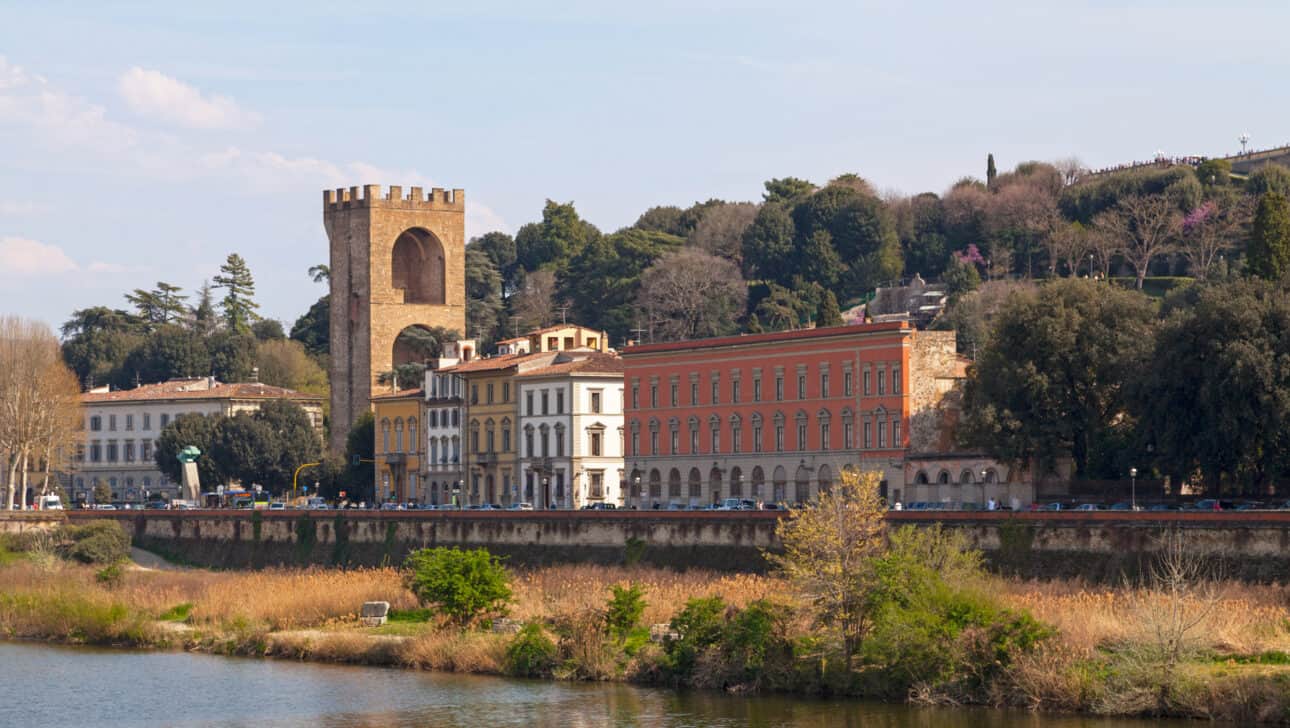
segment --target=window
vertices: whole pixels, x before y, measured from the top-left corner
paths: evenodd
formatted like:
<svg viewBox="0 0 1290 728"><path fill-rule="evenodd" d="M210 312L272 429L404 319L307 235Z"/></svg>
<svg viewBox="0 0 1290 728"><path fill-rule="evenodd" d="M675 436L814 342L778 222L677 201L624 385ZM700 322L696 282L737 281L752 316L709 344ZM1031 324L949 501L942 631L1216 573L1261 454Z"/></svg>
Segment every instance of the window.
<svg viewBox="0 0 1290 728"><path fill-rule="evenodd" d="M96 415L90 417L90 431L102 431L102 420L101 416Z"/></svg>
<svg viewBox="0 0 1290 728"><path fill-rule="evenodd" d="M133 414L125 414L125 430L132 431L134 422Z"/></svg>
<svg viewBox="0 0 1290 728"><path fill-rule="evenodd" d="M738 378L732 381L732 403L740 403L741 382Z"/></svg>
<svg viewBox="0 0 1290 728"><path fill-rule="evenodd" d="M761 380L759 377L753 379L753 402L760 402L762 397L761 384Z"/></svg>
<svg viewBox="0 0 1290 728"><path fill-rule="evenodd" d="M657 383L651 383L650 388L650 408L658 408L658 388Z"/></svg>
<svg viewBox="0 0 1290 728"><path fill-rule="evenodd" d="M830 377L829 372L825 371L820 373L820 394L821 398L829 396L829 391Z"/></svg>
<svg viewBox="0 0 1290 728"><path fill-rule="evenodd" d="M670 384L670 402L672 407L677 407L679 404L679 383L673 380Z"/></svg>
<svg viewBox="0 0 1290 728"><path fill-rule="evenodd" d="M885 395L886 391L886 371L883 369L879 369L877 373L877 394L880 396Z"/></svg>
<svg viewBox="0 0 1290 728"><path fill-rule="evenodd" d="M140 445L140 461L148 461L152 459L152 442L149 440L143 440Z"/></svg>
<svg viewBox="0 0 1290 728"><path fill-rule="evenodd" d="M797 391L799 399L806 399L806 375L799 373L797 377Z"/></svg>
<svg viewBox="0 0 1290 728"><path fill-rule="evenodd" d="M887 429L882 421L877 422L878 438L878 445L880 449L887 447Z"/></svg>
<svg viewBox="0 0 1290 728"><path fill-rule="evenodd" d="M563 426L557 424L556 431L556 457L564 457L564 440L565 432Z"/></svg>
<svg viewBox="0 0 1290 728"><path fill-rule="evenodd" d="M640 456L639 429L634 425L632 431L632 454L635 456Z"/></svg>
<svg viewBox="0 0 1290 728"><path fill-rule="evenodd" d="M867 449L872 448L872 444L871 423L866 420L863 424L863 447Z"/></svg>
<svg viewBox="0 0 1290 728"><path fill-rule="evenodd" d="M107 445L107 462L114 463L118 461L118 443L114 440L110 440Z"/></svg>
<svg viewBox="0 0 1290 728"><path fill-rule="evenodd" d="M489 454L495 452L495 430L493 422L491 420L486 423L486 450Z"/></svg>
<svg viewBox="0 0 1290 728"><path fill-rule="evenodd" d="M674 455L678 453L679 449L679 430L674 427L670 432L670 454Z"/></svg>
<svg viewBox="0 0 1290 728"><path fill-rule="evenodd" d="M826 421L820 423L819 427L820 431L820 450L830 450L830 423Z"/></svg>
<svg viewBox="0 0 1290 728"><path fill-rule="evenodd" d="M563 388L556 390L556 414L564 414L564 391Z"/></svg>
<svg viewBox="0 0 1290 728"><path fill-rule="evenodd" d="M603 499L604 495L604 477L602 471L591 471L589 474L589 497L592 499Z"/></svg>
<svg viewBox="0 0 1290 728"><path fill-rule="evenodd" d="M410 452L419 452L417 433L417 422L415 418L409 418L408 423L408 444Z"/></svg>
<svg viewBox="0 0 1290 728"><path fill-rule="evenodd" d="M854 446L854 431L853 422L848 419L843 421L844 445L844 449L852 449Z"/></svg>
<svg viewBox="0 0 1290 728"><path fill-rule="evenodd" d="M549 430L546 425L542 425L540 434L542 457L550 457L550 449Z"/></svg>
<svg viewBox="0 0 1290 728"><path fill-rule="evenodd" d="M696 455L699 451L699 431L697 423L691 423L690 436L689 452Z"/></svg>
<svg viewBox="0 0 1290 728"><path fill-rule="evenodd" d="M893 366L891 373L891 386L893 394L900 394L902 389L901 376L901 369L899 363Z"/></svg>
<svg viewBox="0 0 1290 728"><path fill-rule="evenodd" d="M439 424L438 411L436 410L431 410L430 412L431 420L430 424L431 428L437 428Z"/></svg>
<svg viewBox="0 0 1290 728"><path fill-rule="evenodd" d="M719 423L714 423L711 429L711 438L710 436L711 453L715 454L720 452L720 428Z"/></svg>
<svg viewBox="0 0 1290 728"><path fill-rule="evenodd" d="M135 462L135 444L133 440L128 440L124 442L123 454L125 462Z"/></svg>
<svg viewBox="0 0 1290 728"><path fill-rule="evenodd" d="M474 453L480 453L479 442L479 426L477 421L471 423L470 438L470 451Z"/></svg>
<svg viewBox="0 0 1290 728"><path fill-rule="evenodd" d="M531 417L534 413L534 403L533 392L530 390L525 393L526 410L526 414Z"/></svg>
<svg viewBox="0 0 1290 728"><path fill-rule="evenodd" d="M509 421L504 421L502 427L502 452L511 452L511 427Z"/></svg>
<svg viewBox="0 0 1290 728"><path fill-rule="evenodd" d="M598 457L602 455L602 447L603 433L596 431L590 432L590 449L592 457Z"/></svg>
<svg viewBox="0 0 1290 728"><path fill-rule="evenodd" d="M763 451L763 428L760 422L755 422L753 426L753 446L754 452L759 453Z"/></svg>
<svg viewBox="0 0 1290 728"><path fill-rule="evenodd" d="M478 384L472 384L471 386L470 403L473 404L478 404Z"/></svg>
<svg viewBox="0 0 1290 728"><path fill-rule="evenodd" d="M453 408L452 413L452 421L451 426L455 427L459 426L459 410Z"/></svg>
<svg viewBox="0 0 1290 728"><path fill-rule="evenodd" d="M651 430L650 437L651 451L650 455L658 455L659 446L658 441L658 430Z"/></svg>
<svg viewBox="0 0 1290 728"><path fill-rule="evenodd" d="M892 433L891 437L892 441L892 446L898 448L902 447L901 434L901 424L899 419L892 419L891 426Z"/></svg>
<svg viewBox="0 0 1290 728"><path fill-rule="evenodd" d="M871 374L870 370L866 368L863 373L862 378L862 390L864 396L871 396Z"/></svg>
<svg viewBox="0 0 1290 728"><path fill-rule="evenodd" d="M690 401L691 405L697 405L699 402L699 385L697 381L692 381L690 387Z"/></svg>
<svg viewBox="0 0 1290 728"><path fill-rule="evenodd" d="M395 422L395 432L396 448L395 452L404 452L404 427L402 419L397 419Z"/></svg>
<svg viewBox="0 0 1290 728"><path fill-rule="evenodd" d="M109 430L114 432L117 428L117 415L109 415Z"/></svg>
<svg viewBox="0 0 1290 728"><path fill-rule="evenodd" d="M844 372L844 396L848 397L853 396L853 373L849 370Z"/></svg>
<svg viewBox="0 0 1290 728"><path fill-rule="evenodd" d="M719 395L720 381L719 376L713 376L711 383L711 404L715 405L719 403L720 398Z"/></svg>
<svg viewBox="0 0 1290 728"><path fill-rule="evenodd" d="M784 449L784 427L782 423L778 422L775 425L775 448L777 452L782 452Z"/></svg>
<svg viewBox="0 0 1290 728"><path fill-rule="evenodd" d="M494 404L494 383L490 382L486 384L486 404Z"/></svg>
<svg viewBox="0 0 1290 728"><path fill-rule="evenodd" d="M633 409L639 409L639 384L633 384L631 388L631 404Z"/></svg>
<svg viewBox="0 0 1290 728"><path fill-rule="evenodd" d="M502 401L505 403L509 402L510 396L510 382L503 382L502 389Z"/></svg>
<svg viewBox="0 0 1290 728"><path fill-rule="evenodd" d="M535 457L534 447L533 428L530 426L525 428L525 437L524 446L526 457Z"/></svg>
<svg viewBox="0 0 1290 728"><path fill-rule="evenodd" d="M804 452L807 448L807 423L800 419L797 425L797 449Z"/></svg>
<svg viewBox="0 0 1290 728"><path fill-rule="evenodd" d="M777 375L775 381L775 397L776 401L782 401L784 396L784 381L782 375Z"/></svg>
<svg viewBox="0 0 1290 728"><path fill-rule="evenodd" d="M541 413L545 415L549 414L549 391L544 388L541 392Z"/></svg>
<svg viewBox="0 0 1290 728"><path fill-rule="evenodd" d="M167 426L170 420L170 416L164 413L160 415L160 424L162 428Z"/></svg>
<svg viewBox="0 0 1290 728"><path fill-rule="evenodd" d="M102 449L100 441L96 441L91 442L89 456L90 454L90 462L97 463L102 461Z"/></svg>
<svg viewBox="0 0 1290 728"><path fill-rule="evenodd" d="M741 440L742 430L740 425L737 421L732 424L732 432L731 437L732 453L741 453Z"/></svg>
<svg viewBox="0 0 1290 728"><path fill-rule="evenodd" d="M592 413L597 414L602 413L602 393L599 391L592 391L590 394L590 408Z"/></svg>

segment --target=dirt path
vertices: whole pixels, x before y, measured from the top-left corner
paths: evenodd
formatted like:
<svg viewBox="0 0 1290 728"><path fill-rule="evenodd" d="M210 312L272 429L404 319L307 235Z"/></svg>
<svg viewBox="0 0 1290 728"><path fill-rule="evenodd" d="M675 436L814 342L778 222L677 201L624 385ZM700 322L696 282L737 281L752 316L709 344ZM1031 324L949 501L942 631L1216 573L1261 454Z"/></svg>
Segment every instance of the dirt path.
<svg viewBox="0 0 1290 728"><path fill-rule="evenodd" d="M154 553L132 546L130 549L130 558L139 568L147 570L180 570L184 568L171 563Z"/></svg>

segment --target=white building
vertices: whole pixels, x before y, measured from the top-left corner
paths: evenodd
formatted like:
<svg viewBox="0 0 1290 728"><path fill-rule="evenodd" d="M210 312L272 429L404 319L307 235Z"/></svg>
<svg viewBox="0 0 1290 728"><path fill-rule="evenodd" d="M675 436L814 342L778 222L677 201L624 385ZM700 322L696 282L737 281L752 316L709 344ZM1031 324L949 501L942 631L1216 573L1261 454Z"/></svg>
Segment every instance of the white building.
<svg viewBox="0 0 1290 728"><path fill-rule="evenodd" d="M180 485L169 480L158 468L155 459L156 442L164 428L180 414L228 415L257 410L262 402L273 399L288 399L302 406L317 432L322 433L322 396L256 383L224 384L212 378L177 379L127 390L111 390L107 387L96 388L80 396L85 412L84 440L71 478L70 497L72 501L90 502L96 485L107 484L113 501L131 502L178 497Z"/></svg>
<svg viewBox="0 0 1290 728"><path fill-rule="evenodd" d="M464 479L464 469L462 447L465 420L463 378L452 370L456 364L474 359L476 343L471 339L446 344L443 355L426 370L423 389L425 397L422 420L427 440L421 480L425 488L426 502L437 505L453 503L454 491L459 495Z"/></svg>
<svg viewBox="0 0 1290 728"><path fill-rule="evenodd" d="M520 500L532 503L539 508L580 508L587 504L605 503L621 506L623 502L623 364L616 355L587 351L572 351L559 353L550 364L517 375L520 443Z"/></svg>

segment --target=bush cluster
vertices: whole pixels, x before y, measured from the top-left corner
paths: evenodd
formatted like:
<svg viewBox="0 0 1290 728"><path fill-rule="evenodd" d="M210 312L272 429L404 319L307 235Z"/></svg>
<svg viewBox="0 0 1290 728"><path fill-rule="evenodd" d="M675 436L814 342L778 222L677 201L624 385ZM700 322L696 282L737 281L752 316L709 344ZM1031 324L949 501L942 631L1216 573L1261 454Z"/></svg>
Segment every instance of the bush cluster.
<svg viewBox="0 0 1290 728"><path fill-rule="evenodd" d="M463 550L452 548L437 547L415 551L408 556L405 562L406 574L404 580L406 586L422 604L433 608L450 622L459 626L469 626L484 619L505 615L512 596L508 573L499 560L485 549Z"/></svg>
<svg viewBox="0 0 1290 728"><path fill-rule="evenodd" d="M83 563L109 565L128 559L131 540L129 535L121 525L114 521L103 520L89 522L82 525L68 525L60 528L59 533L61 543L60 554L66 557Z"/></svg>

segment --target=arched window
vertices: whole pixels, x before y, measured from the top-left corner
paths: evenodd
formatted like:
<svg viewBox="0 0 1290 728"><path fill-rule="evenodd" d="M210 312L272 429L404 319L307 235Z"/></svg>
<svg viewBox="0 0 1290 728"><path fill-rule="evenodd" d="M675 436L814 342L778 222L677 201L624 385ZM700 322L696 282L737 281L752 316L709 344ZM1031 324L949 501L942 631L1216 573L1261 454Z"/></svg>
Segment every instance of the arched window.
<svg viewBox="0 0 1290 728"><path fill-rule="evenodd" d="M818 474L817 478L818 484L818 494L831 492L832 486L831 468L827 465L821 465L818 470Z"/></svg>
<svg viewBox="0 0 1290 728"><path fill-rule="evenodd" d="M495 422L490 418L485 421L485 451L491 453L496 451Z"/></svg>
<svg viewBox="0 0 1290 728"><path fill-rule="evenodd" d="M784 502L787 496L786 489L787 477L785 468L777 465L773 473L772 492L772 501L776 503Z"/></svg>
<svg viewBox="0 0 1290 728"><path fill-rule="evenodd" d="M963 469L960 474L959 483L962 485L974 484L974 480L972 471L967 469Z"/></svg>
<svg viewBox="0 0 1290 728"><path fill-rule="evenodd" d="M391 286L395 292L397 303L443 304L445 300L444 247L434 235L422 228L413 228L405 231L396 238L391 254Z"/></svg>
<svg viewBox="0 0 1290 728"><path fill-rule="evenodd" d="M751 487L750 494L753 499L761 499L764 492L764 472L762 466L755 466L752 471L751 480Z"/></svg>
<svg viewBox="0 0 1290 728"><path fill-rule="evenodd" d="M650 497L657 499L661 497L661 475L659 469L651 469L649 475L649 491Z"/></svg>
<svg viewBox="0 0 1290 728"><path fill-rule="evenodd" d="M743 478L741 468L736 466L731 468L730 475L730 491L729 495L732 497L741 497L743 489Z"/></svg>
<svg viewBox="0 0 1290 728"><path fill-rule="evenodd" d="M669 498L679 498L681 495L681 476L678 469L672 468L669 473L668 484L668 494Z"/></svg>
<svg viewBox="0 0 1290 728"><path fill-rule="evenodd" d="M709 473L709 490L711 494L712 503L719 503L721 498L722 478L722 473L719 468L713 467Z"/></svg>
<svg viewBox="0 0 1290 728"><path fill-rule="evenodd" d="M924 485L929 484L929 479L927 473L924 471L920 470L917 474L914 481L916 485Z"/></svg>
<svg viewBox="0 0 1290 728"><path fill-rule="evenodd" d="M471 453L479 453L480 451L479 434L480 424L477 419L472 419L469 426L470 433L469 448Z"/></svg>
<svg viewBox="0 0 1290 728"><path fill-rule="evenodd" d="M937 483L942 485L949 484L951 480L950 474L945 470L941 470L937 477Z"/></svg>
<svg viewBox="0 0 1290 728"><path fill-rule="evenodd" d="M409 450L414 453L419 451L419 443L417 433L417 419L414 417L410 417L407 422L408 426L408 442Z"/></svg>
<svg viewBox="0 0 1290 728"><path fill-rule="evenodd" d="M795 474L795 485L793 499L795 503L804 503L810 500L810 471L804 466L799 466Z"/></svg>
<svg viewBox="0 0 1290 728"><path fill-rule="evenodd" d="M404 423L402 418L396 418L394 422L395 438L395 452L404 452Z"/></svg>
<svg viewBox="0 0 1290 728"><path fill-rule="evenodd" d="M390 436L391 424L389 419L382 419L381 425L382 437L382 452L387 453L391 452L390 447Z"/></svg>
<svg viewBox="0 0 1290 728"><path fill-rule="evenodd" d="M702 494L702 484L700 471L696 468L691 468L689 472L688 481L688 496L692 499L700 498Z"/></svg>
<svg viewBox="0 0 1290 728"><path fill-rule="evenodd" d="M511 452L511 442L512 424L510 418L504 418L501 422L501 446L502 452Z"/></svg>

